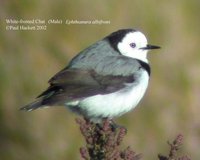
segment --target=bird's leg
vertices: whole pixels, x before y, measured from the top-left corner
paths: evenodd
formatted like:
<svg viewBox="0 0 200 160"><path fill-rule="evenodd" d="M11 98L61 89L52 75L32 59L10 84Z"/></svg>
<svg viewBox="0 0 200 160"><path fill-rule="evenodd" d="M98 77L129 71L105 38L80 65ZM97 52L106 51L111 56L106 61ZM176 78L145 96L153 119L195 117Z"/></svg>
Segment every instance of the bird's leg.
<svg viewBox="0 0 200 160"><path fill-rule="evenodd" d="M127 129L123 126L116 123L116 121L115 123L113 119L106 118L102 121L106 121L107 120L108 121L112 131L114 132L115 131L118 129L122 128L125 129L125 130L127 134Z"/></svg>
<svg viewBox="0 0 200 160"><path fill-rule="evenodd" d="M117 130L115 129L119 129L123 128L125 131L125 133L127 133L127 129L123 126L116 123L112 120L111 119L111 124L110 124L112 128L113 131Z"/></svg>

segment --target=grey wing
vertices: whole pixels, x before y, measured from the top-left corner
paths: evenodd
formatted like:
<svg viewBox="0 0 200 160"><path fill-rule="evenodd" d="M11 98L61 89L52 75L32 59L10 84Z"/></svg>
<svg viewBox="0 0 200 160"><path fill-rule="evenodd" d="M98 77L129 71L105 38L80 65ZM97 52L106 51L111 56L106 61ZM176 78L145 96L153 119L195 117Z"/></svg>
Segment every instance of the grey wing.
<svg viewBox="0 0 200 160"><path fill-rule="evenodd" d="M86 54L81 54L74 58L66 68L64 68L64 70L73 68L89 70L94 70L98 73L104 75L111 75L109 74L116 75L123 75L125 76L133 73L138 70L138 67L140 67L142 62L142 61L137 60L132 58L121 55L119 55L113 51L108 54L104 55L103 53L95 52L93 54L93 52L86 56L84 55Z"/></svg>
<svg viewBox="0 0 200 160"><path fill-rule="evenodd" d="M115 92L121 89L128 83L133 83L136 79L139 73L138 71L141 67L140 63L136 60L128 58L121 56L114 56L104 60L104 62L98 63L95 66L88 69L72 67L68 67L58 73L53 77L49 81L50 85L49 88L36 98L36 102L31 103L31 104L24 107L21 109L28 110L36 109L43 106L62 105L67 102L71 101L78 100L91 96L99 94L106 94L110 93Z"/></svg>

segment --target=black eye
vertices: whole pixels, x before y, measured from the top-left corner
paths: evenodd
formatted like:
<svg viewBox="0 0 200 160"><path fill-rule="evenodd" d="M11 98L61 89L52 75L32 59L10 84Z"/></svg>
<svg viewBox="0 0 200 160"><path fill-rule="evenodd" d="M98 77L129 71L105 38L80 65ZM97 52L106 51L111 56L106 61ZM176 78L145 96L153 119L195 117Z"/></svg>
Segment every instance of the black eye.
<svg viewBox="0 0 200 160"><path fill-rule="evenodd" d="M136 43L130 43L130 47L135 48L136 47Z"/></svg>

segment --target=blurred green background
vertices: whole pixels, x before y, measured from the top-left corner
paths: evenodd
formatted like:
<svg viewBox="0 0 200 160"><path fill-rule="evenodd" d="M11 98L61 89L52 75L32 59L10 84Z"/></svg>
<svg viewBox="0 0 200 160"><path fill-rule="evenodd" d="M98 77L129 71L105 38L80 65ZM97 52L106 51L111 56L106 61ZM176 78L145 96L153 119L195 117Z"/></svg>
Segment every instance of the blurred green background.
<svg viewBox="0 0 200 160"><path fill-rule="evenodd" d="M92 43L102 38L112 32L121 28L135 28L140 30L146 34L150 43L162 46L161 50L155 51L149 54L149 58L152 68L152 74L148 91L140 104L134 111L123 116L117 119L118 123L127 127L128 133L124 140L123 147L130 146L138 153L143 153L143 159L153 160L157 159L157 153L167 154L169 149L166 142L175 138L177 134L182 133L184 136L184 143L182 153L187 154L194 160L200 159L200 73L200 1L198 0L178 0L174 1L170 0L166 1L150 0L127 0L123 1L109 0L100 0L94 1L84 0L68 1L60 0L56 1L50 0L37 0L33 1L29 0L0 0L0 37L0 160L55 160L80 159L79 151L79 147L84 145L84 141L80 134L78 125L75 122L75 115L61 107L37 110L33 112L21 112L17 109L30 102L41 92L48 86L47 82L54 74L65 66L74 55ZM62 19L64 24L66 20L109 20L111 24L101 25L85 25L47 24L47 29L46 31L10 31L6 30L6 19L46 19L46 24L48 19Z"/></svg>

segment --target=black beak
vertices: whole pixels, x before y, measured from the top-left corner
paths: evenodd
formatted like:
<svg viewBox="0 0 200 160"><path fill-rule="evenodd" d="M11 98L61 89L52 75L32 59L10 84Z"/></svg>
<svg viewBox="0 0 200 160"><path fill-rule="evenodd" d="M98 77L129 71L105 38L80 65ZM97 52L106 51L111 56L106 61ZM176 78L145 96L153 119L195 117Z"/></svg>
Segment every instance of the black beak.
<svg viewBox="0 0 200 160"><path fill-rule="evenodd" d="M146 47L139 48L145 50L159 49L161 48L161 47L153 45L150 45L148 43Z"/></svg>

